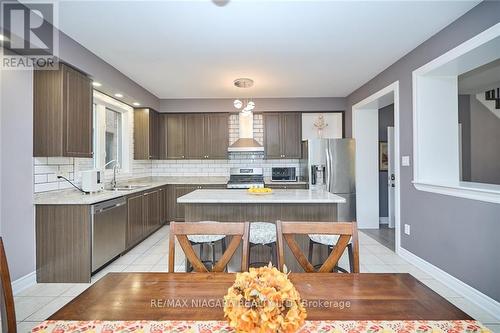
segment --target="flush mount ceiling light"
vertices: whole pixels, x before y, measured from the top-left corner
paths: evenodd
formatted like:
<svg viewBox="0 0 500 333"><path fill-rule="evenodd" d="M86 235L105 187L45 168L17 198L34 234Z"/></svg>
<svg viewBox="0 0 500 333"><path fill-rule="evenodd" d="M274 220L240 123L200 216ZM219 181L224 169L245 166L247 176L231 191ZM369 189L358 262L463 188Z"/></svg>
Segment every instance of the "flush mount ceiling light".
<svg viewBox="0 0 500 333"><path fill-rule="evenodd" d="M140 106L140 103L136 102L134 102L133 105L136 106Z"/></svg>
<svg viewBox="0 0 500 333"><path fill-rule="evenodd" d="M122 98L124 96L120 93L115 93L114 96L118 98Z"/></svg>
<svg viewBox="0 0 500 333"><path fill-rule="evenodd" d="M102 84L96 81L93 81L92 84L94 87L101 87L102 85Z"/></svg>
<svg viewBox="0 0 500 333"><path fill-rule="evenodd" d="M233 103L234 107L239 110L240 109L243 114L247 114L252 112L252 111L255 107L255 103L250 99L243 99L243 101L239 99L235 99ZM249 88L253 86L254 85L254 81L252 79L248 78L239 78L235 80L234 79L233 83L235 87L242 88Z"/></svg>

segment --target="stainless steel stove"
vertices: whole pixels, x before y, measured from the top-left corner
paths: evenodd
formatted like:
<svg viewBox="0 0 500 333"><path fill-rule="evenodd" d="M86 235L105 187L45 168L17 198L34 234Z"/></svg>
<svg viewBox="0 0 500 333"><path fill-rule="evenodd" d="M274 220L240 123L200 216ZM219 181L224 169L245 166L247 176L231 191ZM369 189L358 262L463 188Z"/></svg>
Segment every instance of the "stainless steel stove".
<svg viewBox="0 0 500 333"><path fill-rule="evenodd" d="M230 168L230 178L227 184L227 188L232 189L246 189L252 187L264 187L264 177L262 168Z"/></svg>

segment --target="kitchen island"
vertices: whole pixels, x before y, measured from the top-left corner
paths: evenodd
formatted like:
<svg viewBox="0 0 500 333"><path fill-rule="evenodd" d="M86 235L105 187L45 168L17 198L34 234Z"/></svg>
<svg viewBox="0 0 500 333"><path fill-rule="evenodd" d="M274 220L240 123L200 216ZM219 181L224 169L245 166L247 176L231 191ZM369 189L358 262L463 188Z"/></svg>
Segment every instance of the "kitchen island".
<svg viewBox="0 0 500 333"><path fill-rule="evenodd" d="M305 190L301 189L287 190L274 190L272 194L260 195L250 194L245 190L231 189L205 190L196 190L177 199L177 203L184 205L185 221L194 222L204 221L235 222L247 221L252 222L269 222L273 223L277 220L290 221L314 221L337 222L337 205L345 203L345 199L341 197L323 190ZM250 261L268 261L270 257L268 249L252 249ZM285 248L285 264L295 272L302 271L290 251ZM297 236L297 241L306 254L309 243L307 236ZM230 268L237 267L239 260L237 253L231 262ZM318 259L319 252L313 257L319 260L324 257L323 252Z"/></svg>

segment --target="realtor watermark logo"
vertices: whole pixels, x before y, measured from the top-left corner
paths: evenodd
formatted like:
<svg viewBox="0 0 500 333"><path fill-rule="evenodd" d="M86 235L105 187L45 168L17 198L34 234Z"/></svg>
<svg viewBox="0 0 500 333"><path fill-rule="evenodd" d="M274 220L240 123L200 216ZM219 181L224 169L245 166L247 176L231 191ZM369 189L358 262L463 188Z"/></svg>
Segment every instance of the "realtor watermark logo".
<svg viewBox="0 0 500 333"><path fill-rule="evenodd" d="M1 5L0 9L1 13L0 18L2 51L1 58L1 69L39 69L50 70L58 68L58 52L59 45L58 30L53 26L57 26L57 3L45 1L26 1L22 3L6 0L8 1L1 1Z"/></svg>

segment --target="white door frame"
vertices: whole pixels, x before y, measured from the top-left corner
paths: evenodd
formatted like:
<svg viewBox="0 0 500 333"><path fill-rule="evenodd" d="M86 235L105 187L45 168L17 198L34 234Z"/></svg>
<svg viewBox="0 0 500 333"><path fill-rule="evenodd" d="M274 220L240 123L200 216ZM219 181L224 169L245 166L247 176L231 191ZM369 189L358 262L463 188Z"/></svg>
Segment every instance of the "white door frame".
<svg viewBox="0 0 500 333"><path fill-rule="evenodd" d="M400 253L400 238L401 240L400 229L401 222L400 213L400 184L401 180L400 175L400 118L399 91L399 81L397 81L384 88L352 106L352 134L353 138L361 134L356 132L357 127L361 129L360 119L357 119L356 112L360 112L359 115L369 110L377 111L378 116L378 105L383 105L387 99L393 96L394 108L395 155L395 232L395 245L396 253ZM359 184L370 180L363 179L365 172L361 169L367 165L359 165L358 160L359 157L374 156L369 154L363 146L356 144L356 178L357 190ZM376 218L378 222L378 185L377 188L367 189L373 193L376 191L376 195L371 197L359 197L357 192L356 204L358 213L358 207L374 205L368 200L373 200L376 196L377 210L377 214ZM378 147L377 149L377 172L378 170ZM373 160L371 162L368 167L373 166ZM368 214L374 215L374 211ZM377 128L378 132L378 122L376 122ZM378 176L376 184L378 184Z"/></svg>

